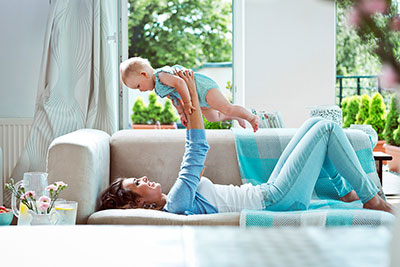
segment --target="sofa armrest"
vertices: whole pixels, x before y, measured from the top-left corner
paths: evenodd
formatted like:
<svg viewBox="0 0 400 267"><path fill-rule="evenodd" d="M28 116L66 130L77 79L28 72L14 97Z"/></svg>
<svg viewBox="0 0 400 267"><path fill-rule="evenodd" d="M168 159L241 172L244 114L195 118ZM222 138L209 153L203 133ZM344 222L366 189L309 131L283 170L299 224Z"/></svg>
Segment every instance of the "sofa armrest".
<svg viewBox="0 0 400 267"><path fill-rule="evenodd" d="M58 181L62 181L68 184L67 189L61 192L60 197L69 200L78 201L77 223L81 224L86 223L88 218L96 209L99 194L109 185L110 179L110 149L109 144L110 136L103 131L91 129L82 129L56 138L51 144L48 151L47 168L49 184Z"/></svg>

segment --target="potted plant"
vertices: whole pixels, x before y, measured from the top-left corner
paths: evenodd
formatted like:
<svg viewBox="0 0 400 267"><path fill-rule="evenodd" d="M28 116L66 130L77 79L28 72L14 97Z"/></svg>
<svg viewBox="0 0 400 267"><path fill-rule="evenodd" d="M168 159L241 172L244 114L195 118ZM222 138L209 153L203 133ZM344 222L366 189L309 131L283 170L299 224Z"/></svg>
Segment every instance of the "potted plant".
<svg viewBox="0 0 400 267"><path fill-rule="evenodd" d="M137 97L133 107L132 109L133 113L131 116L131 121L132 119L133 124L139 124L137 125L143 124L147 124L148 120L148 113L142 97L138 96L140 97Z"/></svg>
<svg viewBox="0 0 400 267"><path fill-rule="evenodd" d="M350 126L351 124L355 124L357 114L358 114L360 103L360 96L356 95L348 98L347 102L345 105L345 107L342 107L342 113L344 114L343 119L343 127L346 128Z"/></svg>
<svg viewBox="0 0 400 267"><path fill-rule="evenodd" d="M386 143L384 144L385 152L393 157L392 161L388 161L389 171L400 172L400 137L399 116L400 116L398 108L397 98L394 93L391 97L391 101L386 121L385 128L383 133Z"/></svg>
<svg viewBox="0 0 400 267"><path fill-rule="evenodd" d="M132 129L176 129L176 123L175 123L178 119L174 112L173 108L169 99L166 99L164 106L158 102L156 94L153 92L148 95L149 103L147 107L145 105L142 97L137 97L137 98L132 109L133 113L131 116L132 124Z"/></svg>
<svg viewBox="0 0 400 267"><path fill-rule="evenodd" d="M220 129L230 129L232 126L232 122L231 120L225 121L211 122L207 121L207 120L203 115L203 121L205 129L215 129L213 130Z"/></svg>
<svg viewBox="0 0 400 267"><path fill-rule="evenodd" d="M364 124L364 122L368 119L369 115L369 110L371 99L367 94L363 94L360 99L359 111L358 112L356 116L356 119L355 123L358 124Z"/></svg>
<svg viewBox="0 0 400 267"><path fill-rule="evenodd" d="M386 107L384 103L382 95L379 93L375 93L373 96L370 104L369 113L368 119L366 120L364 124L369 124L374 128L378 135L378 142L373 151L377 151L386 152L382 145L386 142L385 141L383 137L383 131L385 127Z"/></svg>

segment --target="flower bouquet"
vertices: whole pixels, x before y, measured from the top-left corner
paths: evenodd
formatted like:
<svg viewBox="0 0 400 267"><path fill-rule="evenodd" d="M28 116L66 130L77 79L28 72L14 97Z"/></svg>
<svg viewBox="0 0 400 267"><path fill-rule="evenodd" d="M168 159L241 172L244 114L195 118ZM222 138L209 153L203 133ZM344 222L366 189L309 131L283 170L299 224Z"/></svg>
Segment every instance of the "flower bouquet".
<svg viewBox="0 0 400 267"><path fill-rule="evenodd" d="M57 200L59 195L61 191L65 189L68 185L61 181L48 185L45 190L49 193L49 197L44 195L37 198L35 191L29 191L25 192L25 187L21 186L17 188L15 185L14 180L11 178L9 183L5 184L5 188L11 191L15 196L17 198L31 211L36 214L49 214L54 206L55 201Z"/></svg>

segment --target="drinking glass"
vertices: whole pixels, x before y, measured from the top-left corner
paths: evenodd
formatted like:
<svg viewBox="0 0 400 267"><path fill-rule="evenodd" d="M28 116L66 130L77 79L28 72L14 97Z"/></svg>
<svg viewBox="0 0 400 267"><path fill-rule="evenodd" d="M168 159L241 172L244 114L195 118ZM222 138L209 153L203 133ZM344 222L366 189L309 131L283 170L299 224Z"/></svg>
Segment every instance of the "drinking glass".
<svg viewBox="0 0 400 267"><path fill-rule="evenodd" d="M60 203L55 203L55 208L58 213L60 216L59 220L57 224L58 225L75 225L76 221L77 210L78 204L76 201L64 201Z"/></svg>

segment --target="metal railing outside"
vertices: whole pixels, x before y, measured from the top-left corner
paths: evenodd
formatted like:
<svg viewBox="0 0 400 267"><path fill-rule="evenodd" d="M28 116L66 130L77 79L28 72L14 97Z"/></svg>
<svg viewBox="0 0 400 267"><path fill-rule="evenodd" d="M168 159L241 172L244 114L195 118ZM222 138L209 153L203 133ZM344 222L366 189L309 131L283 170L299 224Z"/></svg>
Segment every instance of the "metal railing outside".
<svg viewBox="0 0 400 267"><path fill-rule="evenodd" d="M392 92L384 90L381 86L381 77L377 75L368 75L348 76L336 75L336 104L340 106L342 102L343 98L355 95L359 95L366 94L371 96L377 92L381 93L384 99L385 103L388 103Z"/></svg>

